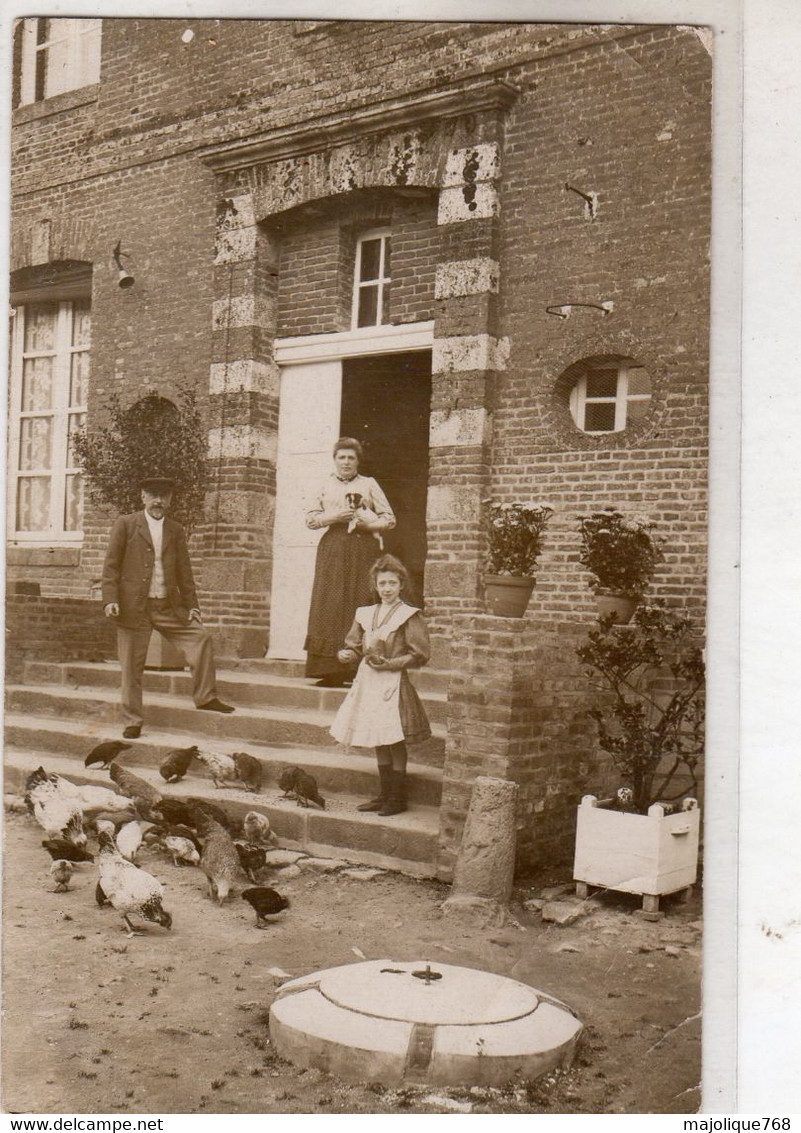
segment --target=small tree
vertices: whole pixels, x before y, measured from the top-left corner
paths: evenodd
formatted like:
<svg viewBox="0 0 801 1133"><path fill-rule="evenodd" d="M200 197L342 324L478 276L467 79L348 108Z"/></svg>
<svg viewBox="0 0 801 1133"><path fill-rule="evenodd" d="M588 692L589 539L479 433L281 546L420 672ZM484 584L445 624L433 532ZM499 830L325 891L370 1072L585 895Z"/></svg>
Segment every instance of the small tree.
<svg viewBox="0 0 801 1133"><path fill-rule="evenodd" d="M141 508L140 482L149 475L174 478L175 488L170 514L190 532L201 517L208 478L207 442L205 429L191 387L180 387L176 404L152 391L128 408L123 407L119 394L112 394L104 406L110 423L91 430L84 429L74 435L73 442L78 463L86 477L90 500L98 506L128 513Z"/></svg>
<svg viewBox="0 0 801 1133"><path fill-rule="evenodd" d="M611 616L599 619L598 628L589 632L586 643L575 651L598 688L607 694L589 713L597 723L600 748L609 754L621 777L621 785L632 789L634 809L644 814L653 801L677 799L688 793L687 784L673 795L668 794L682 768L693 792L697 786L696 768L704 747L704 664L691 621L659 604L639 607L630 626L618 627Z"/></svg>

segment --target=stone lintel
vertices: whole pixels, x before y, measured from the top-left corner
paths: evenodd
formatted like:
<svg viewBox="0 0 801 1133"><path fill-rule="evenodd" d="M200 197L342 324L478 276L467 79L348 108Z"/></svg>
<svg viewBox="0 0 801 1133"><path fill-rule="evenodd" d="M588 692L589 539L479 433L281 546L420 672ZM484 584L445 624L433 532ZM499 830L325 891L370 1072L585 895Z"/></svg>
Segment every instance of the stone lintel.
<svg viewBox="0 0 801 1133"><path fill-rule="evenodd" d="M314 118L273 130L251 139L214 145L202 152L203 162L219 172L240 169L329 149L333 146L368 135L410 128L428 121L506 109L520 93L511 84L492 78L483 77L456 84L451 88L411 92L398 98L381 100L364 106ZM481 154L483 146L472 147Z"/></svg>

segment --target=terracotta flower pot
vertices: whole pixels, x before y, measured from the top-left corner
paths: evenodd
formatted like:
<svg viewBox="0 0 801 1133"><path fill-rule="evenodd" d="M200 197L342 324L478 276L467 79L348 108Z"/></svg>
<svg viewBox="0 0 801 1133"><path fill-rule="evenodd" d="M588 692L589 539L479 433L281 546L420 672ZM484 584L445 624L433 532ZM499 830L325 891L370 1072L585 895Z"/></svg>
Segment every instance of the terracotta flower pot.
<svg viewBox="0 0 801 1133"><path fill-rule="evenodd" d="M598 587L595 592L599 618L613 614L615 623L622 625L630 622L641 599L637 596L633 597Z"/></svg>
<svg viewBox="0 0 801 1133"><path fill-rule="evenodd" d="M528 604L536 579L529 577L521 577L487 574L485 578L485 601L487 612L495 616L523 618Z"/></svg>

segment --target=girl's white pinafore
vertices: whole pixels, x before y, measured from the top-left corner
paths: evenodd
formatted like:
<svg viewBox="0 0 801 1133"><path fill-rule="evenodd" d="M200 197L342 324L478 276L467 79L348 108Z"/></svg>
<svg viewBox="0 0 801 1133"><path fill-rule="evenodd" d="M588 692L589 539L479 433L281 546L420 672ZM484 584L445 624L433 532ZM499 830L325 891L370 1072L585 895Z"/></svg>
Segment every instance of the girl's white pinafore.
<svg viewBox="0 0 801 1133"><path fill-rule="evenodd" d="M346 745L369 748L397 743L404 740L400 714L400 699L401 671L386 671L373 669L364 659L359 667L354 683L340 706L329 732L337 741ZM380 613L381 607L362 607L357 609L355 617L364 632L363 649L365 653L379 640L384 641L419 610L402 603L383 624L374 626L376 608Z"/></svg>

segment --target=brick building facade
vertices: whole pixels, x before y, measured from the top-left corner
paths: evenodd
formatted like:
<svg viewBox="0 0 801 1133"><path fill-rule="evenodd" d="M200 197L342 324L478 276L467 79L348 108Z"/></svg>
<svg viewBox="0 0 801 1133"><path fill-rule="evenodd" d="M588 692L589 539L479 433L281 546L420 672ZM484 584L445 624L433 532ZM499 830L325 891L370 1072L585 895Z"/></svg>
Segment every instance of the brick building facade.
<svg viewBox="0 0 801 1133"><path fill-rule="evenodd" d="M366 439L365 470L380 480L402 517L394 545L414 569L434 633L436 666L452 672L442 814L443 873L456 843L473 776L494 768L522 784L523 845L533 854L551 844L582 789L591 739L573 647L595 612L578 557L577 515L610 505L650 516L668 543L653 589L703 619L705 580L711 58L702 36L689 27L109 19L96 22L100 64L91 81L49 95L26 73L49 48L41 28L37 48L18 30L13 143L12 303L91 303L91 346L84 412L91 425L112 391L132 404L152 389L170 399L180 382L192 383L207 423L212 476L204 521L192 538L204 612L228 657L298 657L314 552L302 528L301 486L328 470L331 441L344 429ZM19 531L18 498L10 498L10 665L25 652L25 627L38 583L37 624L60 624L59 647L77 658L103 650L103 631L70 634L78 606L94 597L110 518L87 505L73 530ZM485 545L483 499L535 499L554 508L534 596L523 624L486 626L481 583ZM355 327L357 260L370 240L392 253L384 310ZM121 290L111 252L119 242L136 285ZM482 634L489 634L491 683L476 687ZM616 377L630 365L642 397L631 401ZM614 380L593 403L586 382L596 372ZM515 735L499 739L503 712L513 713ZM624 414L611 429L600 405Z"/></svg>

